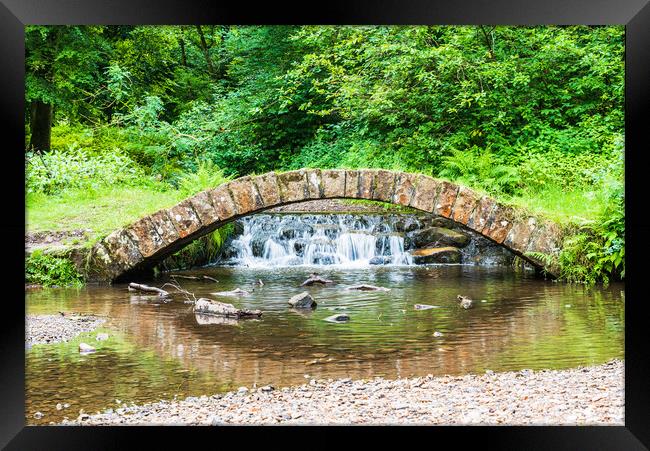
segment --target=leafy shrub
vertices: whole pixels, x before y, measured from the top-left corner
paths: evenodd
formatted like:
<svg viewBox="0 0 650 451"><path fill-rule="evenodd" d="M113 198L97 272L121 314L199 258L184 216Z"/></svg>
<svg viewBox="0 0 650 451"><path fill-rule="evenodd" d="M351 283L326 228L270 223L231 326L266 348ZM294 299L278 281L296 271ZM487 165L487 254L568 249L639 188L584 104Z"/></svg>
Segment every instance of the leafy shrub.
<svg viewBox="0 0 650 451"><path fill-rule="evenodd" d="M225 176L223 170L219 169L214 163L208 160L198 161L196 172L183 172L178 177L177 183L179 191L186 196L190 196L204 190L217 187L233 178Z"/></svg>
<svg viewBox="0 0 650 451"><path fill-rule="evenodd" d="M118 150L97 155L91 153L82 148L73 145L65 151L55 150L39 154L27 153L26 185L28 193L36 193L55 194L65 189L72 188L87 188L92 189L119 184L134 185L141 183L144 176L142 169L135 164L128 156Z"/></svg>
<svg viewBox="0 0 650 451"><path fill-rule="evenodd" d="M610 166L608 171L603 174L599 181L605 196L605 204L597 220L581 226L579 233L566 239L559 260L562 278L569 281L593 283L598 282L607 283L611 280L623 280L625 275L625 196L623 174L623 149L618 154L614 164Z"/></svg>
<svg viewBox="0 0 650 451"><path fill-rule="evenodd" d="M543 190L551 186L556 186L565 189L576 189L594 185L598 181L599 177L608 165L609 159L605 156L591 153L575 154L569 154L559 151L552 151L544 153L530 153L525 156L521 165L518 169L522 186L526 189L534 192Z"/></svg>
<svg viewBox="0 0 650 451"><path fill-rule="evenodd" d="M520 181L517 171L515 168L498 163L491 152L488 150L481 151L475 147L467 151L452 150L452 154L443 158L443 169L439 171L438 175L444 177L464 183L468 185L481 188L489 192L496 193L512 193L517 187Z"/></svg>
<svg viewBox="0 0 650 451"><path fill-rule="evenodd" d="M179 251L164 260L161 265L165 270L180 269L186 269L207 264L216 261L225 242L233 233L235 229L234 224L230 223L206 235L195 240Z"/></svg>
<svg viewBox="0 0 650 451"><path fill-rule="evenodd" d="M26 280L27 283L39 284L45 286L71 286L80 287L83 283L83 279L70 260L45 254L39 250L35 250L25 262Z"/></svg>

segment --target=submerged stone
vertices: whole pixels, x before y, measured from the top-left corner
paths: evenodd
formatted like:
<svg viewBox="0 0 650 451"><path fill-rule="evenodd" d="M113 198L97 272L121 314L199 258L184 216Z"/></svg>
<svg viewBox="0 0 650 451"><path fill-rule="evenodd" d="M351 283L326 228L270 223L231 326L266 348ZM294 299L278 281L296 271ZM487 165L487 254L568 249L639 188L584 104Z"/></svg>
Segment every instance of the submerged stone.
<svg viewBox="0 0 650 451"><path fill-rule="evenodd" d="M346 322L350 320L350 319L349 315L345 314L336 314L328 317L324 319L326 321L336 323Z"/></svg>
<svg viewBox="0 0 650 451"><path fill-rule="evenodd" d="M291 307L298 308L315 308L317 304L316 303L311 295L307 292L303 292L290 298L288 302Z"/></svg>

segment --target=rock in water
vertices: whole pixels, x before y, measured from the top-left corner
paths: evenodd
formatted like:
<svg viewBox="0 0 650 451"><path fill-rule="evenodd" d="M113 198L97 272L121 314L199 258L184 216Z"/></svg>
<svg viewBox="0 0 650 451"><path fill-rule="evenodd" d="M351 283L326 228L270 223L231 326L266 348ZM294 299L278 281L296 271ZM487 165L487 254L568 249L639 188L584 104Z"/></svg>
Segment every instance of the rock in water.
<svg viewBox="0 0 650 451"><path fill-rule="evenodd" d="M317 305L312 296L308 292L304 292L290 298L288 302L292 307L297 308L315 308Z"/></svg>
<svg viewBox="0 0 650 451"><path fill-rule="evenodd" d="M194 313L208 314L227 317L241 318L244 317L258 317L262 315L261 310L253 310L239 309L230 304L223 303L204 298L199 298L194 305Z"/></svg>
<svg viewBox="0 0 650 451"><path fill-rule="evenodd" d="M424 248L415 250L410 252L413 257L414 264L428 264L451 263L453 264L462 262L462 253L455 247L447 246L449 247Z"/></svg>
<svg viewBox="0 0 650 451"><path fill-rule="evenodd" d="M231 291L229 291L215 292L210 294L220 296L246 296L250 295L250 292L238 288L235 289Z"/></svg>
<svg viewBox="0 0 650 451"><path fill-rule="evenodd" d="M346 314L336 314L325 318L325 321L337 323L349 321L350 317Z"/></svg>
<svg viewBox="0 0 650 451"><path fill-rule="evenodd" d="M79 352L82 353L91 353L96 351L97 350L93 347L83 342L79 344Z"/></svg>
<svg viewBox="0 0 650 451"><path fill-rule="evenodd" d="M461 307L465 309L469 309L473 307L473 301L470 299L464 296L458 295L457 298L459 302Z"/></svg>
<svg viewBox="0 0 650 451"><path fill-rule="evenodd" d="M444 335L441 332L437 331L436 330L433 334L434 337L441 337Z"/></svg>
<svg viewBox="0 0 650 451"><path fill-rule="evenodd" d="M430 309L441 308L438 306L428 305L424 304L415 304L414 306L415 310L426 310Z"/></svg>
<svg viewBox="0 0 650 451"><path fill-rule="evenodd" d="M309 276L309 278L304 281L301 285L302 286L310 286L316 284L316 283L320 284L324 284L333 283L333 281L331 280L320 277L318 274L314 273Z"/></svg>
<svg viewBox="0 0 650 451"><path fill-rule="evenodd" d="M351 290L370 291L390 291L391 289L389 288L373 286L374 285L360 284L362 285L358 285L347 287L347 290Z"/></svg>

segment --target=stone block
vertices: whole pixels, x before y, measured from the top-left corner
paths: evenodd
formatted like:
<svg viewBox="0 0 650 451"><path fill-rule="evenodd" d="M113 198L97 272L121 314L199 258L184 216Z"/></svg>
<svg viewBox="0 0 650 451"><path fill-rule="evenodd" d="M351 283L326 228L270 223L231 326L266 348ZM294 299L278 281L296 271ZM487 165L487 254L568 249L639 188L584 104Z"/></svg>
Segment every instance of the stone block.
<svg viewBox="0 0 650 451"><path fill-rule="evenodd" d="M163 245L162 239L158 235L150 218L147 216L130 225L125 229L131 239L137 246L142 256L146 258L155 254Z"/></svg>
<svg viewBox="0 0 650 451"><path fill-rule="evenodd" d="M359 171L358 190L357 197L363 199L373 199L374 180L376 171L370 170L363 170Z"/></svg>
<svg viewBox="0 0 650 451"><path fill-rule="evenodd" d="M157 238L160 242L156 242L155 245L166 246L171 244L179 238L179 234L170 218L167 210L161 210L149 216L149 219L157 234Z"/></svg>
<svg viewBox="0 0 650 451"><path fill-rule="evenodd" d="M134 267L143 260L143 258L137 246L130 237L125 229L120 229L113 232L103 239L102 242L107 252L110 259L114 263L116 268L120 274L129 269Z"/></svg>
<svg viewBox="0 0 650 451"><path fill-rule="evenodd" d="M507 236L503 243L504 245L513 250L522 254L527 251L528 245L537 226L537 218L529 216L515 221Z"/></svg>
<svg viewBox="0 0 650 451"><path fill-rule="evenodd" d="M376 200L388 202L392 202L393 195L395 190L396 173L392 171L382 170L376 171L374 182L373 199Z"/></svg>
<svg viewBox="0 0 650 451"><path fill-rule="evenodd" d="M253 179L261 198L264 207L270 207L278 205L281 201L279 192L277 176L275 172L270 172L254 177Z"/></svg>
<svg viewBox="0 0 650 451"><path fill-rule="evenodd" d="M451 216L452 209L454 205L460 187L458 185L445 181L440 182L441 187L433 211L434 214L447 218Z"/></svg>
<svg viewBox="0 0 650 451"><path fill-rule="evenodd" d="M352 170L346 170L345 181L345 197L354 199L358 197L359 187L359 175L360 171Z"/></svg>
<svg viewBox="0 0 650 451"><path fill-rule="evenodd" d="M487 225L488 227L490 216L496 205L495 201L489 197L483 195L479 200L469 218L467 223L467 227L477 232L482 234Z"/></svg>
<svg viewBox="0 0 650 451"><path fill-rule="evenodd" d="M231 194L235 206L237 210L238 215L244 215L255 211L263 207L262 199L257 191L256 185L252 181L251 177L247 176L235 180L228 183L227 186Z"/></svg>
<svg viewBox="0 0 650 451"><path fill-rule="evenodd" d="M558 225L548 220L544 220L539 222L533 237L529 243L527 250L529 252L541 252L547 254L555 254L560 251L563 235L562 231Z"/></svg>
<svg viewBox="0 0 650 451"><path fill-rule="evenodd" d="M472 190L465 187L461 187L458 192L458 194L452 211L451 218L455 221L462 224L467 225L468 222L474 209L478 203L480 196Z"/></svg>
<svg viewBox="0 0 650 451"><path fill-rule="evenodd" d="M404 206L409 206L415 192L415 186L417 175L406 173L398 173L397 176L394 194L392 199L392 203Z"/></svg>
<svg viewBox="0 0 650 451"><path fill-rule="evenodd" d="M346 171L342 170L324 170L321 172L321 176L323 191L323 198L340 198L345 197L345 189Z"/></svg>
<svg viewBox="0 0 650 451"><path fill-rule="evenodd" d="M210 225L220 220L210 198L209 194L206 190L197 194L189 199L195 212L196 212L201 222L205 226Z"/></svg>
<svg viewBox="0 0 650 451"><path fill-rule="evenodd" d="M308 169L304 172L306 173L307 187L307 191L309 199L318 199L323 197L324 191L321 181L321 169Z"/></svg>
<svg viewBox="0 0 650 451"><path fill-rule="evenodd" d="M208 192L220 221L225 221L233 217L237 214L237 209L233 201L228 187L224 184L214 189L208 191Z"/></svg>
<svg viewBox="0 0 650 451"><path fill-rule="evenodd" d="M490 217L490 221L484 230L483 234L501 245L505 239L512 226L515 215L515 210L511 207L497 204L493 210Z"/></svg>
<svg viewBox="0 0 650 451"><path fill-rule="evenodd" d="M415 189L410 206L419 210L428 212L432 212L440 189L441 189L441 183L437 180L425 175L418 175L415 184Z"/></svg>
<svg viewBox="0 0 650 451"><path fill-rule="evenodd" d="M169 216L177 231L180 238L184 238L199 230L203 226L197 214L192 207L190 200L186 199L175 206L168 209Z"/></svg>
<svg viewBox="0 0 650 451"><path fill-rule="evenodd" d="M299 170L295 171L292 171L281 173L277 175L281 199L283 203L302 201L309 198L305 171L303 170Z"/></svg>

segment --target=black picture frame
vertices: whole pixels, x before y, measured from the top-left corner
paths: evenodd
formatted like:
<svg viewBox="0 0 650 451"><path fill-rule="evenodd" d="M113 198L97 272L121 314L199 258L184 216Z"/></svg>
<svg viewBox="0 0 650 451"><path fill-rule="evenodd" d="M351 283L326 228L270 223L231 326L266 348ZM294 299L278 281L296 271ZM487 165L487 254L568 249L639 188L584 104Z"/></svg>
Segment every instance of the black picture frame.
<svg viewBox="0 0 650 451"><path fill-rule="evenodd" d="M24 24L211 24L492 24L515 25L553 24L626 25L626 235L627 247L625 355L625 426L593 427L438 427L409 428L408 434L433 434L436 445L449 438L457 446L471 438L489 449L622 450L648 449L650 445L649 353L645 334L646 310L642 287L643 256L649 251L644 235L650 233L650 221L644 215L649 146L646 122L650 108L650 0L481 0L409 1L389 0L375 1L331 0L312 8L291 3L271 2L255 5L240 2L222 3L206 1L136 0L0 0L0 50L2 65L0 69L0 122L7 127L0 144L4 148L3 159L6 165L2 175L3 219L0 223L7 264L3 272L3 286L13 288L2 301L4 323L1 329L2 368L0 372L0 445L12 449L120 449L134 447L143 437L152 447L155 442L166 443L173 437L191 435L191 443L218 430L220 444L225 432L231 439L243 434L246 442L260 434L265 441L285 428L225 428L193 428L25 427L25 391L24 304L18 301L23 295L24 269L18 262L24 258L25 207L24 182ZM395 428L373 428L372 435L380 439L394 435Z"/></svg>

